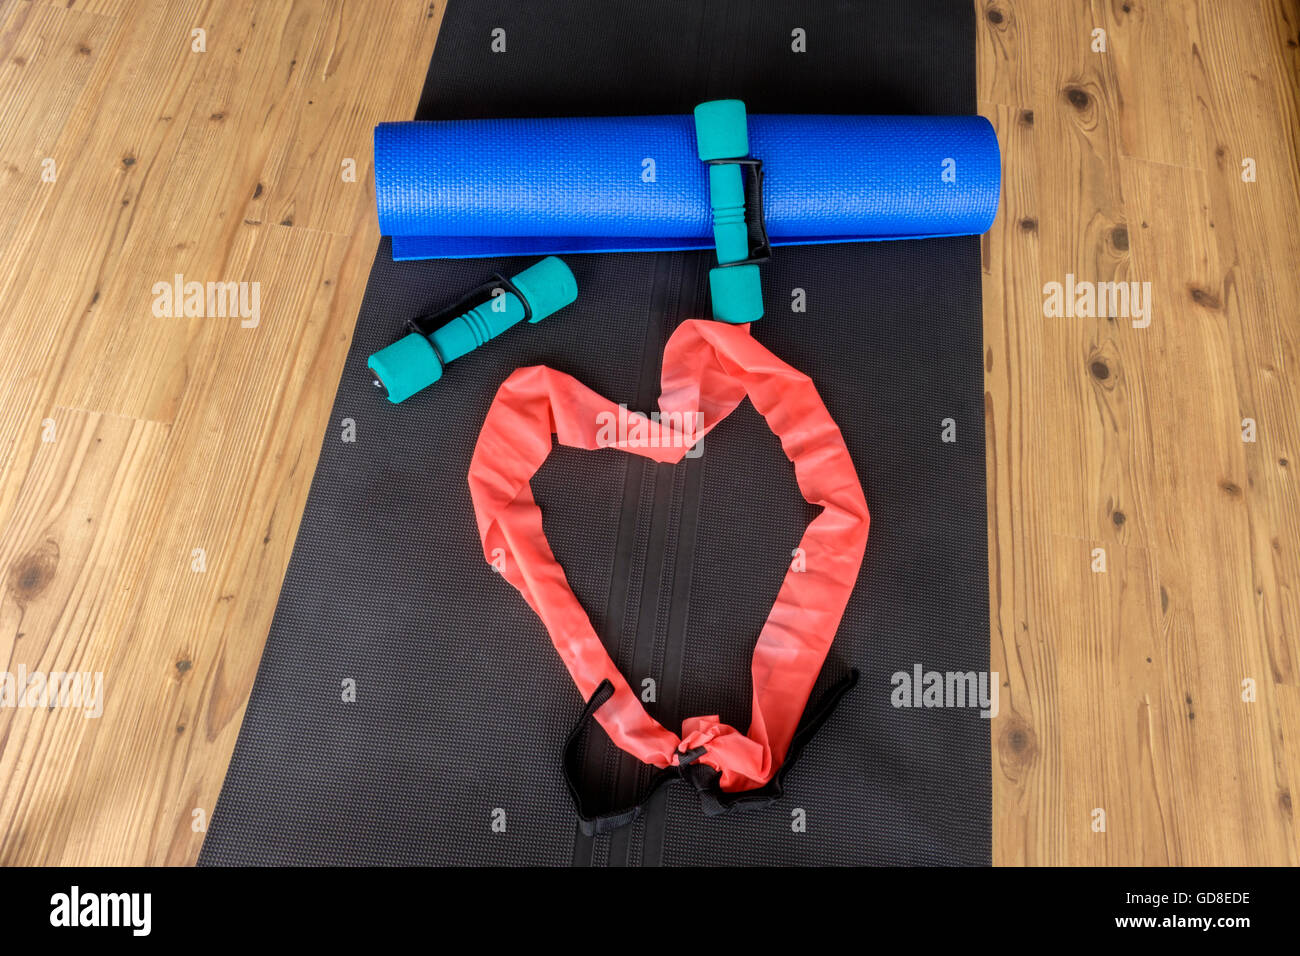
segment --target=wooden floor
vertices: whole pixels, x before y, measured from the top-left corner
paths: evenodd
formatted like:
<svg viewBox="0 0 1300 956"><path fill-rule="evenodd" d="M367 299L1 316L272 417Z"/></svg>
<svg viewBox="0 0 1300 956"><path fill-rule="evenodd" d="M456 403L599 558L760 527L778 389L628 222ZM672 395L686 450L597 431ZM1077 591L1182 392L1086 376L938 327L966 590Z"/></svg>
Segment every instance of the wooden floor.
<svg viewBox="0 0 1300 956"><path fill-rule="evenodd" d="M103 671L106 703L98 720L67 709L0 708L0 863L193 863L232 750L290 552L376 242L370 132L376 121L412 115L446 0L151 2L144 0L0 0L0 671ZM1001 715L993 723L994 848L997 863L1300 863L1292 793L1300 788L1300 163L1300 15L1295 0L978 0L979 108L996 125L1005 155L1003 208L984 245L992 666L1002 674ZM154 317L154 284L174 277L261 282L261 320ZM1043 285L1078 280L1150 282L1152 322L1043 316Z"/></svg>

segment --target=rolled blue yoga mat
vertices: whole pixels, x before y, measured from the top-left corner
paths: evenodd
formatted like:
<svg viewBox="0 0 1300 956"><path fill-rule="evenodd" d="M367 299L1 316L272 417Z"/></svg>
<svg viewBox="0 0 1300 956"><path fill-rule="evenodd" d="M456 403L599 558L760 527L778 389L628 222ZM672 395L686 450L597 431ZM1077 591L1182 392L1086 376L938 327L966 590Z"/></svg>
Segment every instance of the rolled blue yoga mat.
<svg viewBox="0 0 1300 956"><path fill-rule="evenodd" d="M713 248L706 164L698 159L691 115L633 117L477 120L385 123L375 127L376 194L381 232L392 237L393 259L455 258L588 252L658 251ZM750 153L763 161L765 221L773 246L977 234L987 231L997 211L1001 159L991 124L979 116L920 117L804 115L750 115Z"/></svg>

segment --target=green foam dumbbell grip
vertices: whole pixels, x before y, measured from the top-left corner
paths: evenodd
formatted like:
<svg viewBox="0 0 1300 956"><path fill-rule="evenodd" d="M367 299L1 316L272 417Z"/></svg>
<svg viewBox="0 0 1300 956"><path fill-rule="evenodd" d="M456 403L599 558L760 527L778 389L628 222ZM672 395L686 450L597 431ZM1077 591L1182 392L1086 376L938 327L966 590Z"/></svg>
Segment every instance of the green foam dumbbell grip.
<svg viewBox="0 0 1300 956"><path fill-rule="evenodd" d="M437 329L427 336L414 332L370 356L367 363L386 392L390 402L399 403L439 380L446 364L472 351L519 322L528 310L514 293L504 290ZM515 276L511 281L533 312L529 322L536 323L573 302L577 296L576 280L567 265L554 256L542 260Z"/></svg>
<svg viewBox="0 0 1300 956"><path fill-rule="evenodd" d="M700 160L706 162L713 160L743 157L749 153L745 102L735 99L704 101L695 107L694 113L697 141L697 150Z"/></svg>
<svg viewBox="0 0 1300 956"><path fill-rule="evenodd" d="M749 241L746 214L744 189L741 170L737 164L709 166L710 195L713 217L713 229L718 261L723 263L744 261L749 255Z"/></svg>

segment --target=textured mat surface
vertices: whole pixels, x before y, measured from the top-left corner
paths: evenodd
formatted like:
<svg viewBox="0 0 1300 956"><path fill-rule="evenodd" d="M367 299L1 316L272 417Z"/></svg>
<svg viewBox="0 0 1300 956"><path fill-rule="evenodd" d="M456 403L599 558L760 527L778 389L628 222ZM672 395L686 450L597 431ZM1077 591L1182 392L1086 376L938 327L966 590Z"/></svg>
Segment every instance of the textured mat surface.
<svg viewBox="0 0 1300 956"><path fill-rule="evenodd" d="M990 852L989 727L974 708L907 709L890 705L895 672L988 670L988 632L979 239L969 237L783 248L762 272L768 315L753 328L758 340L815 381L856 463L874 519L863 570L819 685L857 666L863 679L789 774L786 799L767 811L706 820L684 788L662 792L633 827L591 840L578 835L558 765L563 739L582 704L536 616L482 560L465 480L476 435L496 387L519 364L548 363L631 408L652 408L663 341L682 318L704 314L708 252L568 256L581 288L579 303L535 327L518 328L449 368L442 382L397 408L375 395L364 357L393 339L402 320L457 296L496 269L510 274L531 259L394 262L386 240L376 258L297 541L239 740L200 863L526 863L561 864L988 863ZM739 95L757 112L952 114L975 110L973 7L965 0L897 4L668 2L654 6L584 0L534 6L490 1L450 4L416 118L687 113L698 100ZM716 713L736 727L748 725L750 650L809 515L775 439L747 403L708 437L704 455L673 469L609 453L554 452L533 483L553 550L619 666L635 686L654 679L657 699L646 707L668 727L693 714ZM649 774L594 733L587 739L586 772L593 798L626 803ZM507 53L491 53L493 29L505 29ZM807 53L791 52L793 29L806 30ZM356 701L342 701L342 682L355 681ZM355 441L344 442L343 419L355 422ZM949 418L957 441L939 440Z"/></svg>
<svg viewBox="0 0 1300 956"><path fill-rule="evenodd" d="M659 116L472 120L381 124L375 131L376 200L382 233L392 237L394 258L411 258L713 248L707 166L698 160L691 114ZM750 152L763 160L765 220L773 245L984 233L996 213L1000 181L999 149L990 123L978 116L924 117L749 115Z"/></svg>

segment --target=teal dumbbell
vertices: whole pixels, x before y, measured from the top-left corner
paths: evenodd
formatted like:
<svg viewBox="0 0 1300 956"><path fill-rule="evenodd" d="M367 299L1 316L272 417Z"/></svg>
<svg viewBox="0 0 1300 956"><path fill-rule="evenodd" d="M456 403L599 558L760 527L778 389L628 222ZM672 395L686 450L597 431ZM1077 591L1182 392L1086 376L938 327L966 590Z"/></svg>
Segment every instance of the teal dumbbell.
<svg viewBox="0 0 1300 956"><path fill-rule="evenodd" d="M431 332L413 331L393 344L370 355L367 364L376 376L376 384L385 388L389 402L399 403L439 380L446 364L472 351L516 324L530 312L529 323L536 323L573 302L577 296L577 284L572 272L562 260L552 256L541 260L517 275L497 293ZM508 286L518 291L518 297Z"/></svg>
<svg viewBox="0 0 1300 956"><path fill-rule="evenodd" d="M727 265L743 262L750 257L748 228L746 222L744 185L740 163L726 161L745 159L749 152L746 111L743 100L712 100L699 104L694 111L698 156L709 164L710 200L713 218L713 228L719 266L710 270L710 287L715 319L734 324L752 322L764 315L758 264Z"/></svg>

